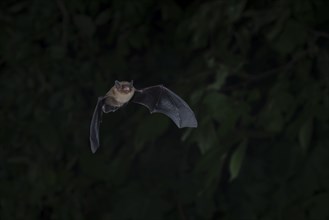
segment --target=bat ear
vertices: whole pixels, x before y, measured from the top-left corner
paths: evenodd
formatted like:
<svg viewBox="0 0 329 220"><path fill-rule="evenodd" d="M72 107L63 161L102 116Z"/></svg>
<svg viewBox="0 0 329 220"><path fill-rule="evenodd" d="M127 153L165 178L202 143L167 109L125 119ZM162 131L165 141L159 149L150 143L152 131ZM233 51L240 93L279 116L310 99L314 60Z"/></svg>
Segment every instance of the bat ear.
<svg viewBox="0 0 329 220"><path fill-rule="evenodd" d="M115 80L115 86L118 88L120 88L120 82L117 80Z"/></svg>
<svg viewBox="0 0 329 220"><path fill-rule="evenodd" d="M134 81L132 79L130 83L133 87L133 85Z"/></svg>

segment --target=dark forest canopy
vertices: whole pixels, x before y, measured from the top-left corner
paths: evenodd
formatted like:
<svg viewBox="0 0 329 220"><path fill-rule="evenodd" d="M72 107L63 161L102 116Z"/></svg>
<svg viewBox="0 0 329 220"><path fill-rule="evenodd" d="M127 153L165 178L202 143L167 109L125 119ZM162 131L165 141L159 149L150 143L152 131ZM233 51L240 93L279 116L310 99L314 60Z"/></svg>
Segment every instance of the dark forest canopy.
<svg viewBox="0 0 329 220"><path fill-rule="evenodd" d="M0 219L104 219L127 220L141 219L220 220L258 220L278 219L323 220L329 218L329 113L329 0L284 0L270 1L250 0L176 1L132 0L54 1L34 0L28 1L2 0L0 4L0 122ZM169 119L160 114L149 114L147 109L129 104L115 113L104 115L101 127L101 149L94 155L89 151L89 124L98 96L104 95L113 85L114 80L133 80L137 89L162 83L187 101L196 114L199 124L198 129L177 129Z"/></svg>

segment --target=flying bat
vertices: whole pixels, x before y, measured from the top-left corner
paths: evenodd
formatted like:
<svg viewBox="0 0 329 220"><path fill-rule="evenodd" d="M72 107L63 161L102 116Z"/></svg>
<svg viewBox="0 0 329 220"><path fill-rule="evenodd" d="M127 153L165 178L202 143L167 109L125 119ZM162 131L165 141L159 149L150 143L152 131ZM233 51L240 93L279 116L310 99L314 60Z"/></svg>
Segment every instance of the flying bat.
<svg viewBox="0 0 329 220"><path fill-rule="evenodd" d="M157 112L162 113L169 117L177 126L179 128L189 127L196 128L198 124L193 111L191 109L186 102L173 92L162 85L153 86L142 89L136 89L133 85L133 81L129 82L125 81L115 81L114 86L103 96L98 97L98 99L91 122L90 129L90 138L91 150L94 154L99 147L99 129L102 118L102 114L105 113L114 112L125 105L129 102L140 104L148 108L151 114Z"/></svg>

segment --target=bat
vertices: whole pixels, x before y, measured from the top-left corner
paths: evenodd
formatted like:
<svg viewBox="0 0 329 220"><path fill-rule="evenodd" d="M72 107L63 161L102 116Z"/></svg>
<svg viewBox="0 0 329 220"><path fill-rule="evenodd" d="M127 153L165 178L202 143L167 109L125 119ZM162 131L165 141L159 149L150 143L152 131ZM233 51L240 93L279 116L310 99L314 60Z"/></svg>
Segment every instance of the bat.
<svg viewBox="0 0 329 220"><path fill-rule="evenodd" d="M198 126L194 113L186 102L172 91L162 85L158 85L144 88L145 89L137 89L133 86L133 82L121 81L122 82L116 80L114 86L103 96L98 97L98 99L92 118L90 126L90 138L91 150L94 154L99 147L99 130L102 119L102 114L105 113L114 112L125 105L129 102L140 104L148 108L151 114L157 112L162 113L169 117L174 122L178 128L190 127L195 128Z"/></svg>

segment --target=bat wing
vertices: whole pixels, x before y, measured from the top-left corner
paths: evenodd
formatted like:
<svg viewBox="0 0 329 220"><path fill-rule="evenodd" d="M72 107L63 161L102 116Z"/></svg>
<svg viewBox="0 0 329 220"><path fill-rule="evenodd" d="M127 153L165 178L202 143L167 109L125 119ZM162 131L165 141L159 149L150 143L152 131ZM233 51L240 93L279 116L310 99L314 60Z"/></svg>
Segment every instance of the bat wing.
<svg viewBox="0 0 329 220"><path fill-rule="evenodd" d="M99 132L100 124L102 120L102 116L103 112L105 113L114 112L120 107L111 106L104 103L104 101L107 97L105 96L103 97L98 97L98 99L93 115L90 126L90 139L91 149L92 153L95 153L97 149L98 149L100 145L99 140Z"/></svg>
<svg viewBox="0 0 329 220"><path fill-rule="evenodd" d="M93 152L94 154L99 147L99 129L101 121L102 115L102 109L104 102L104 97L99 97L94 111L90 126L90 140L92 154Z"/></svg>
<svg viewBox="0 0 329 220"><path fill-rule="evenodd" d="M198 124L193 111L190 108L186 102L173 92L167 88L161 85L157 85L159 86L154 86L150 87L140 90L136 90L134 95L131 101L139 104L143 105L149 109L151 113L159 112L164 114L171 118L178 128L189 127L197 127L197 123Z"/></svg>

